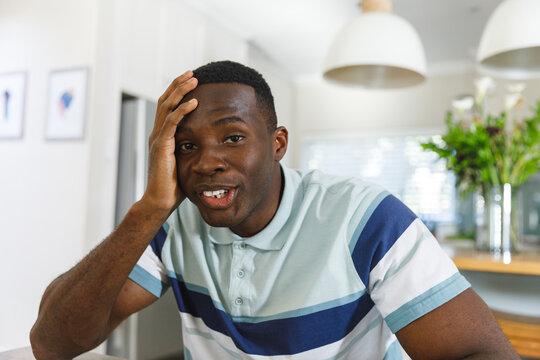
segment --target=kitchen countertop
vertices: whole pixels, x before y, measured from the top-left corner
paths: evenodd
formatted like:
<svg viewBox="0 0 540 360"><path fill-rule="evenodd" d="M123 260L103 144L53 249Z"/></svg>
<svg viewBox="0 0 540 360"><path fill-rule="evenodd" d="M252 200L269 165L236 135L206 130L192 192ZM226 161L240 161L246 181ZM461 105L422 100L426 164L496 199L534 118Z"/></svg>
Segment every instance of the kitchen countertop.
<svg viewBox="0 0 540 360"><path fill-rule="evenodd" d="M460 241L452 241L442 242L441 246L453 260L457 267L461 270L489 272L540 276L540 248L528 248L516 254L512 254L507 258L502 255L498 256L489 252L476 250L473 241Z"/></svg>

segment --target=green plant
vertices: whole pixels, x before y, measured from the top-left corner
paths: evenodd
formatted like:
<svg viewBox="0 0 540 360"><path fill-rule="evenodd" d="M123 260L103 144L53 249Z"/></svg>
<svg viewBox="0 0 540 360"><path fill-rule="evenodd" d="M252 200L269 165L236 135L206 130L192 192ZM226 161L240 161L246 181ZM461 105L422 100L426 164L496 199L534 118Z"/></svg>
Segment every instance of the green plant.
<svg viewBox="0 0 540 360"><path fill-rule="evenodd" d="M487 92L487 87L478 86L482 81L489 84L490 79L481 79L477 84L478 91L476 98L464 97L454 102L455 112L449 111L446 117L447 132L442 136L441 141L434 141L422 144L423 149L437 153L440 158L445 159L447 168L456 174L456 184L462 195L477 190L483 193L489 187L508 183L515 187L522 184L539 169L540 159L540 101L532 108L533 116L524 120L509 119L510 111L522 103L521 92L524 86L514 86L514 90L507 96L505 108L498 116L485 115L485 96Z"/></svg>

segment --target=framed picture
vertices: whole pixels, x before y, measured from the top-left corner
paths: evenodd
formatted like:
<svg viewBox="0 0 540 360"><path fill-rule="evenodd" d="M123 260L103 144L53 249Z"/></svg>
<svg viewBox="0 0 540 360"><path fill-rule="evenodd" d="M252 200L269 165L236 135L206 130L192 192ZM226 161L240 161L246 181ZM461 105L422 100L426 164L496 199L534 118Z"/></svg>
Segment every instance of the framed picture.
<svg viewBox="0 0 540 360"><path fill-rule="evenodd" d="M26 72L14 72L12 73L8 73L0 74L0 139L17 139L22 138L23 130L24 98L25 96Z"/></svg>
<svg viewBox="0 0 540 360"><path fill-rule="evenodd" d="M45 130L45 139L60 140L84 139L87 88L87 76L88 72L87 68L81 68L59 71L55 71L50 74L49 85L47 120Z"/></svg>

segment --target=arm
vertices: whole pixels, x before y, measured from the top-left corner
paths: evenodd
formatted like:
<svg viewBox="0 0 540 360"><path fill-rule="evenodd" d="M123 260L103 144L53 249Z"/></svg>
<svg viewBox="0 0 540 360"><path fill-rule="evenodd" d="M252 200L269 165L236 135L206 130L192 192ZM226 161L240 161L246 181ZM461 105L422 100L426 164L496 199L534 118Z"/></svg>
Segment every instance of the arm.
<svg viewBox="0 0 540 360"><path fill-rule="evenodd" d="M486 305L472 289L468 289L443 305L414 321L396 333L399 341L412 359L514 359L519 360L519 357L497 324L495 319Z"/></svg>
<svg viewBox="0 0 540 360"><path fill-rule="evenodd" d="M37 359L69 359L96 346L103 341L118 324L132 313L141 309L155 301L155 297L128 279L128 275L154 236L173 210L179 205L184 198L177 184L174 134L177 126L185 115L195 109L197 101L186 102L179 106L183 96L196 87L197 82L190 71L175 80L159 100L154 128L149 140L150 150L148 185L141 200L133 205L117 229L73 268L53 281L46 290L41 301L38 317L30 333L32 348Z"/></svg>

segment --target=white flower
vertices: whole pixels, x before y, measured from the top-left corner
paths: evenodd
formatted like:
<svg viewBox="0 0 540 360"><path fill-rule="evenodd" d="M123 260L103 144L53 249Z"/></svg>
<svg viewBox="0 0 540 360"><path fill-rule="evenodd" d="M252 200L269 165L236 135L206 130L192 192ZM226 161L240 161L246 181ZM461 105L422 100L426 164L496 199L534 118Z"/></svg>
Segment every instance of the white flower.
<svg viewBox="0 0 540 360"><path fill-rule="evenodd" d="M514 84L509 84L507 87L509 93L514 94L521 94L524 90L526 86L526 84L524 83L512 83Z"/></svg>
<svg viewBox="0 0 540 360"><path fill-rule="evenodd" d="M469 95L464 95L466 96L461 96L457 97L452 101L452 105L454 109L456 109L459 114L463 114L464 112L469 110L472 109L475 100L474 100L473 96Z"/></svg>
<svg viewBox="0 0 540 360"><path fill-rule="evenodd" d="M511 93L507 95L506 94L505 100L504 111L507 112L512 109L518 107L523 101L523 99L521 93Z"/></svg>
<svg viewBox="0 0 540 360"><path fill-rule="evenodd" d="M475 80L476 94L476 103L479 104L483 102L486 95L487 94L491 94L495 87L495 84L494 80L490 77L486 76Z"/></svg>

